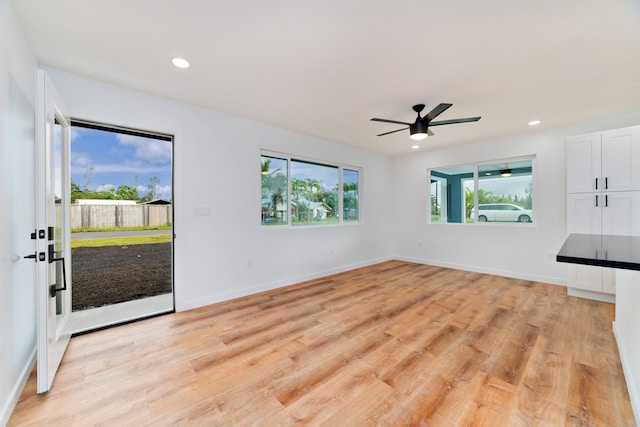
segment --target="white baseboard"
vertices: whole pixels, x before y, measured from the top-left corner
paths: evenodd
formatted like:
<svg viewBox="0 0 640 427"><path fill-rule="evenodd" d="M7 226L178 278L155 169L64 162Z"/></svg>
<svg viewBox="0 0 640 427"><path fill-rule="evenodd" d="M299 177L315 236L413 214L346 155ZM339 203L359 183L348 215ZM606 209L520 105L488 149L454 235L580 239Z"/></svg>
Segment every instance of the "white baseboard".
<svg viewBox="0 0 640 427"><path fill-rule="evenodd" d="M18 380L15 384L5 402L4 402L0 411L0 426L4 426L8 424L10 418L14 410L36 362L36 349L34 348L28 362L24 367L20 374Z"/></svg>
<svg viewBox="0 0 640 427"><path fill-rule="evenodd" d="M639 384L634 379L630 368L632 361L628 359L626 348L622 336L617 329L615 320L613 323L613 330L616 340L627 387L631 403L635 418L636 425L640 426L640 390L636 389L635 384Z"/></svg>
<svg viewBox="0 0 640 427"><path fill-rule="evenodd" d="M562 286L566 286L566 281L558 278L546 276L528 274L512 271L492 269L469 265L454 263L441 262L436 260L411 258L412 257L391 257L394 259L410 262L460 270L468 271L518 279L536 282L540 282Z"/></svg>
<svg viewBox="0 0 640 427"><path fill-rule="evenodd" d="M615 303L615 295L589 291L568 287L567 290L567 295L572 296L589 299L610 303Z"/></svg>

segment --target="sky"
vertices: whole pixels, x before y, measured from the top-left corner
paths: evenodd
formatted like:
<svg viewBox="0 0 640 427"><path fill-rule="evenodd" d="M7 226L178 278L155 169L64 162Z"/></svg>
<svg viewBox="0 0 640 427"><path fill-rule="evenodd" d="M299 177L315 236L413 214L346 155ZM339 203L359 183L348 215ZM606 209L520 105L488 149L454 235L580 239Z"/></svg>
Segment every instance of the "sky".
<svg viewBox="0 0 640 427"><path fill-rule="evenodd" d="M128 185L137 188L139 196L145 196L151 178L156 177L160 179L160 185L157 191L157 198L172 200L171 162L172 158L172 142L73 126L71 126L71 180L82 188L88 186L91 191L107 191L122 185Z"/></svg>
<svg viewBox="0 0 640 427"><path fill-rule="evenodd" d="M527 190L531 190L531 186L532 178L530 174L526 176L513 176L505 179L501 177L493 178L484 178L479 181L479 187L495 195L500 196L516 195L520 198L524 198L527 194ZM464 187L473 190L473 179L464 182Z"/></svg>
<svg viewBox="0 0 640 427"><path fill-rule="evenodd" d="M295 160L291 160L291 172L292 178L303 180L308 179L315 179L321 182L324 192L333 192L337 185L339 177L338 174L339 168L336 166L332 166ZM268 157L271 160L269 166L269 172L273 173L279 169L286 175L287 161L283 159L267 156L263 156L263 160ZM358 183L358 172L343 167L343 179L345 183Z"/></svg>

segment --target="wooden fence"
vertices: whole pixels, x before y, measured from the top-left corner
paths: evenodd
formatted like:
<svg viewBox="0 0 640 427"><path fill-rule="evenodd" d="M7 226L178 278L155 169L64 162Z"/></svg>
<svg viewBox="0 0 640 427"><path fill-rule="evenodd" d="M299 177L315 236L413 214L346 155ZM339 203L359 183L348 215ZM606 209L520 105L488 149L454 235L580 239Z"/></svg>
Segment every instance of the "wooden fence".
<svg viewBox="0 0 640 427"><path fill-rule="evenodd" d="M114 228L131 227L160 226L172 223L172 205L74 205L70 205L70 220L72 229L83 228Z"/></svg>

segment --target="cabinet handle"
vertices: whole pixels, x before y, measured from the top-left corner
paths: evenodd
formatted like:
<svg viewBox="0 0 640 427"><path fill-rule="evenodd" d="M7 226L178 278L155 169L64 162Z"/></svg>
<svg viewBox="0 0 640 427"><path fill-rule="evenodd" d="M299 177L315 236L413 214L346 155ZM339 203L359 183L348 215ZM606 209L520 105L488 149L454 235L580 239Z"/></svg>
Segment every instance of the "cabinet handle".
<svg viewBox="0 0 640 427"><path fill-rule="evenodd" d="M595 198L595 206L597 207L599 206L598 199L598 195L596 195Z"/></svg>
<svg viewBox="0 0 640 427"><path fill-rule="evenodd" d="M608 177L605 177L605 189L608 189Z"/></svg>
<svg viewBox="0 0 640 427"><path fill-rule="evenodd" d="M608 195L605 195L605 207L608 207Z"/></svg>
<svg viewBox="0 0 640 427"><path fill-rule="evenodd" d="M598 178L595 178L595 189L598 190Z"/></svg>

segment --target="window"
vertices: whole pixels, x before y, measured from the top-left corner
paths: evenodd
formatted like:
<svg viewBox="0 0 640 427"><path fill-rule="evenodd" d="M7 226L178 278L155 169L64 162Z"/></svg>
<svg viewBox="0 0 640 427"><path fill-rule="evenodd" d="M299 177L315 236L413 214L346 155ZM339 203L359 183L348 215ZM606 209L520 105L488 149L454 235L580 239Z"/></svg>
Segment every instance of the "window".
<svg viewBox="0 0 640 427"><path fill-rule="evenodd" d="M359 222L359 181L360 171L355 168L349 168L338 165L333 165L281 155L272 155L264 153L261 157L261 181L262 189L261 196L262 226L281 225L299 226L314 225L334 225Z"/></svg>
<svg viewBox="0 0 640 427"><path fill-rule="evenodd" d="M262 156L261 161L261 203L262 207L261 210L262 224L275 225L282 225L288 223L287 217L288 195L288 163L286 159L278 158L274 157Z"/></svg>
<svg viewBox="0 0 640 427"><path fill-rule="evenodd" d="M461 223L466 216L465 193L465 189L469 182L473 183L474 167L472 166L465 166L437 169L431 170L430 174L431 180L431 222L436 223Z"/></svg>
<svg viewBox="0 0 640 427"><path fill-rule="evenodd" d="M430 170L430 223L472 223L476 222L507 223L530 223L534 221L533 208L533 157L523 158L434 169Z"/></svg>
<svg viewBox="0 0 640 427"><path fill-rule="evenodd" d="M343 169L342 181L343 195L343 221L347 222L355 222L359 221L359 209L358 200L359 188L358 184L359 178L359 174L357 170Z"/></svg>

